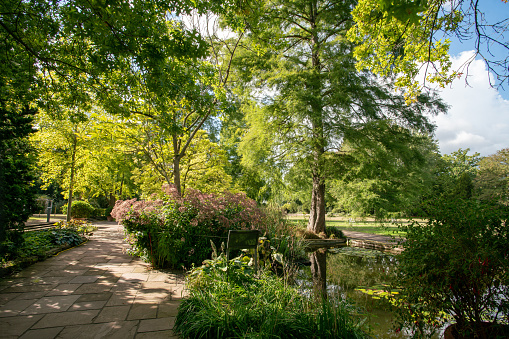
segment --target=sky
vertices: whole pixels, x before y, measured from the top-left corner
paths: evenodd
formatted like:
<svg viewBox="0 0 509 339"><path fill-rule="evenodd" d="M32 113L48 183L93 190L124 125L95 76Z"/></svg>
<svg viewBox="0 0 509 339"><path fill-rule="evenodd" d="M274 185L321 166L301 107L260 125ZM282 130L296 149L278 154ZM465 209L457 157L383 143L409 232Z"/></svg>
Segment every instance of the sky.
<svg viewBox="0 0 509 339"><path fill-rule="evenodd" d="M465 80L465 76L454 81L451 85L440 91L441 98L450 106L447 114L433 118L437 126L435 137L438 141L441 153L446 154L456 151L460 148L465 149L470 148L470 155L477 151L482 156L488 156L504 148L509 148L509 84L505 84L505 89L491 87L488 76L492 76L487 71L483 60L476 60L469 66L468 79L468 85ZM473 55L474 41L470 40L462 43L458 41L453 41L450 48L453 70L457 68ZM500 0L485 0L483 10L487 13L491 13L495 19L509 19L509 3L505 3ZM507 31L503 40L507 42L509 38ZM499 53L507 53L506 50Z"/></svg>

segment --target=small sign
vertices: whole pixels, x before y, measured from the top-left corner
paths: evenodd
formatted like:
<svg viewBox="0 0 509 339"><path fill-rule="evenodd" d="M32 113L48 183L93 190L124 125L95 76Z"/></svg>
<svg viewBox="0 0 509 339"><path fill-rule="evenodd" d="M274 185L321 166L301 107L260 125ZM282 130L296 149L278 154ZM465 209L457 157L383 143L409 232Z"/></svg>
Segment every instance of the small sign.
<svg viewBox="0 0 509 339"><path fill-rule="evenodd" d="M257 248L258 243L259 231L257 230L229 230L228 237L227 248L228 250L241 249L246 249Z"/></svg>

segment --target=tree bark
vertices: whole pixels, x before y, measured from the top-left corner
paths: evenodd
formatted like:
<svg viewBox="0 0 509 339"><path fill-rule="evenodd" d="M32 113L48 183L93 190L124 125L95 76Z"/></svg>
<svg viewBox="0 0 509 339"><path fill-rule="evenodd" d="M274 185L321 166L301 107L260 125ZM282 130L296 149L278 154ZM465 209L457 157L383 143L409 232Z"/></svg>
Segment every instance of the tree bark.
<svg viewBox="0 0 509 339"><path fill-rule="evenodd" d="M313 181L311 201L310 214L309 220L307 228L308 230L317 234L325 231L325 205L325 184L323 179L318 175L313 174Z"/></svg>
<svg viewBox="0 0 509 339"><path fill-rule="evenodd" d="M183 155L184 152L181 152L181 146L180 141L177 136L178 135L174 135L172 136L173 142L173 149L174 153L173 158L173 175L174 185L176 186L177 192L179 196L182 196L181 180L180 165L180 160L182 159Z"/></svg>
<svg viewBox="0 0 509 339"><path fill-rule="evenodd" d="M77 142L77 138L75 134L73 134L73 145L72 154L71 165L70 182L68 194L67 213L66 217L66 221L69 222L71 219L72 199L73 195L73 190L75 171L75 162L76 156Z"/></svg>
<svg viewBox="0 0 509 339"><path fill-rule="evenodd" d="M323 116L324 112L322 96L323 86L321 76L321 68L320 53L321 49L319 36L315 32L312 36L311 42L312 46L312 66L314 74L311 78L309 85L309 91L313 94L310 103L311 110L310 113L310 119L312 123L312 142L313 146L312 163L312 191L311 198L310 215L307 229L312 232L317 233L325 232L325 179L323 173L323 156L325 152L326 141L324 135L324 127ZM316 22L318 13L317 2L310 2L310 19L313 30L316 28Z"/></svg>

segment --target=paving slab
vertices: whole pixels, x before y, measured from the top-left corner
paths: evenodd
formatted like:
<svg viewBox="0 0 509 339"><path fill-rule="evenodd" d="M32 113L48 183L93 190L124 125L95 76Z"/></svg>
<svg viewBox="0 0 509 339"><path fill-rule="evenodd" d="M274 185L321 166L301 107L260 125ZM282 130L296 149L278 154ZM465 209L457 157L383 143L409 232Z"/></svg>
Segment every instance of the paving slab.
<svg viewBox="0 0 509 339"><path fill-rule="evenodd" d="M29 329L44 316L42 315L30 315L26 316L20 316L4 318L0 318L0 325L2 338L12 336L20 336Z"/></svg>
<svg viewBox="0 0 509 339"><path fill-rule="evenodd" d="M159 331L151 332L139 333L136 335L136 339L174 339L179 337L177 336L176 336L172 330L167 330L165 331Z"/></svg>
<svg viewBox="0 0 509 339"><path fill-rule="evenodd" d="M126 254L127 245L123 241L124 235L123 228L112 222L100 222L96 224L99 228L85 244L65 251L0 280L0 339L15 338L29 339L62 338L78 339L83 338L152 338L178 338L172 331L181 297L185 297L184 281L182 272L151 269L149 264Z"/></svg>
<svg viewBox="0 0 509 339"><path fill-rule="evenodd" d="M64 328L65 327L51 327L53 328L49 328L30 330L28 331L19 338L21 339L52 339L56 337Z"/></svg>
<svg viewBox="0 0 509 339"><path fill-rule="evenodd" d="M152 319L157 317L157 311L158 305L156 304L150 304L146 303L148 304L132 304L128 315L127 320L148 319Z"/></svg>
<svg viewBox="0 0 509 339"><path fill-rule="evenodd" d="M150 332L157 331L172 330L174 326L175 322L175 317L165 317L163 318L151 319L141 320L138 328L138 332Z"/></svg>
<svg viewBox="0 0 509 339"><path fill-rule="evenodd" d="M114 306L104 307L94 321L96 323L111 322L118 321L122 321L126 320L127 316L129 313L131 307L129 304L124 306Z"/></svg>
<svg viewBox="0 0 509 339"><path fill-rule="evenodd" d="M62 312L67 310L75 302L79 299L78 295L65 295L63 296L54 296L44 297L39 299L34 302L28 307L27 306L21 314L36 314L49 313Z"/></svg>
<svg viewBox="0 0 509 339"><path fill-rule="evenodd" d="M37 300L33 299L21 300L15 299L8 302L0 308L0 317L7 317L14 316L18 315L33 304Z"/></svg>
<svg viewBox="0 0 509 339"><path fill-rule="evenodd" d="M127 339L134 338L136 335L137 328L139 321L124 321L122 322L116 322L97 324L90 324L78 326L69 326L64 328L57 338L62 339L70 339L68 338L77 339L104 338L113 339Z"/></svg>

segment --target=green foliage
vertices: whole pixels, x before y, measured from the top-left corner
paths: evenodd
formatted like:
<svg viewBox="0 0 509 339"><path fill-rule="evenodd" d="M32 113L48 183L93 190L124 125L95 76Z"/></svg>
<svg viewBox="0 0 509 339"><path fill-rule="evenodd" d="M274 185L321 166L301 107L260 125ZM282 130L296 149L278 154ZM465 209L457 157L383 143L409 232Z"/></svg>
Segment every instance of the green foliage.
<svg viewBox="0 0 509 339"><path fill-rule="evenodd" d="M380 141L371 140L344 147L345 154L338 162L344 169L330 184L329 192L336 200L335 205L336 209L355 216L374 216L380 219L386 219L396 214L403 215L414 215L423 198L428 198L436 177L434 172L436 159L441 159L436 144L429 136L398 129L387 129L379 128L378 132Z"/></svg>
<svg viewBox="0 0 509 339"><path fill-rule="evenodd" d="M76 218L87 218L93 215L95 210L94 207L87 202L85 201L74 201L72 202L71 213L71 217ZM67 205L64 205L62 208L64 214L67 214Z"/></svg>
<svg viewBox="0 0 509 339"><path fill-rule="evenodd" d="M507 225L509 214L507 207L491 202L481 202L453 197L445 197L429 203L427 210L428 222L424 224L415 222L403 228L407 231L406 240L401 244L405 250L399 255L398 276L397 284L403 288L405 297L401 315L403 322L414 327L421 335L428 319L444 321L446 316L453 317L461 331L469 330L469 326L480 326L482 321L498 322L507 318L509 311L509 296L507 288L509 284L509 231Z"/></svg>
<svg viewBox="0 0 509 339"><path fill-rule="evenodd" d="M75 219L68 222L64 221L60 221L54 225L59 229L70 230L76 233L83 235L89 234L93 232L99 228L90 224L82 220L75 220Z"/></svg>
<svg viewBox="0 0 509 339"><path fill-rule="evenodd" d="M80 245L83 241L83 239L76 231L72 229L65 228L63 229L56 229L51 231L52 240L54 244L58 245L62 245L67 244L73 246Z"/></svg>
<svg viewBox="0 0 509 339"><path fill-rule="evenodd" d="M282 280L271 274L264 273L258 278L254 278L252 270L246 270L247 265L239 258L235 260L226 268L224 256L208 262L204 266L194 269L188 278L191 287L190 297L184 300L179 307L174 330L184 338L354 338L362 338L366 337L349 315L349 308L344 302L322 301L317 303L303 296L296 288L286 285Z"/></svg>
<svg viewBox="0 0 509 339"><path fill-rule="evenodd" d="M189 189L185 197L180 197L175 187L167 187L165 201L137 201L133 200L117 202L112 214L117 220L122 222L128 234L128 240L133 246L133 253L145 257L156 267L185 268L200 264L211 255L210 240L218 247L227 239L228 229L258 229L263 232L265 225L264 213L253 200L249 199L243 194L235 194L227 192L220 194L204 194L196 190Z"/></svg>
<svg viewBox="0 0 509 339"><path fill-rule="evenodd" d="M443 88L464 72L468 65L462 65L458 70L451 70L452 63L448 54L450 42L449 36L457 36L460 40L467 36L475 36L475 45L476 55L481 57L496 77L491 81L502 83L508 79L507 68L498 66L507 64L507 40L504 36L509 32L504 22L490 22L489 16L484 13L486 9L473 0L460 0L453 5L439 0L408 1L404 0L359 0L351 14L356 24L348 31L348 38L358 44L353 51L358 61L357 68L370 70L383 77L395 77L397 87L405 88L408 101L415 99L424 85L421 70L426 69L424 76L427 82L437 83ZM494 43L501 47L501 55L490 52Z"/></svg>
<svg viewBox="0 0 509 339"><path fill-rule="evenodd" d="M80 244L85 240L80 234L85 234L91 230L90 225L80 224L82 223L74 224L57 223L55 228L46 230L26 232L18 235L24 240L17 242L22 244L18 246L11 246L9 251L1 256L3 261L16 260L22 260L26 258L36 257L40 259L43 259L47 257L49 251L55 248L55 247L65 245L76 246Z"/></svg>
<svg viewBox="0 0 509 339"><path fill-rule="evenodd" d="M476 194L480 199L486 200L497 199L501 204L509 205L509 147L498 151L494 154L484 158L479 163L479 169L478 174L474 180L474 190Z"/></svg>
<svg viewBox="0 0 509 339"><path fill-rule="evenodd" d="M420 132L426 135L433 129L424 113L435 114L444 111L445 107L439 101L427 96L420 96L414 105L406 105L402 95L396 94L390 81L382 84L369 72L356 70L352 51L355 45L346 39L346 31L353 25L351 11L354 1L335 2L298 0L290 4L284 1L264 2L248 18L250 33L246 43L249 48L238 56L234 64L245 85L252 88L251 99L256 103L247 108L246 118L250 129L245 135L240 147L244 163L257 167L263 166L272 171L295 175L298 182L303 174L307 174L306 188L310 187L311 195L309 229L317 233L325 230L324 220L326 205L325 189L330 177L346 168L340 159L346 154L343 148L346 142L360 148L364 147L377 155L375 148L393 149L403 154L412 140L409 136L412 132Z"/></svg>
<svg viewBox="0 0 509 339"><path fill-rule="evenodd" d="M7 239L7 229L14 229L22 230L25 222L36 207L35 192L32 183L35 178L33 167L35 161L32 148L28 139L29 135L33 133L32 124L35 111L26 107L19 110L14 108L10 109L5 108L3 92L0 101L0 255L7 251L11 241Z"/></svg>

